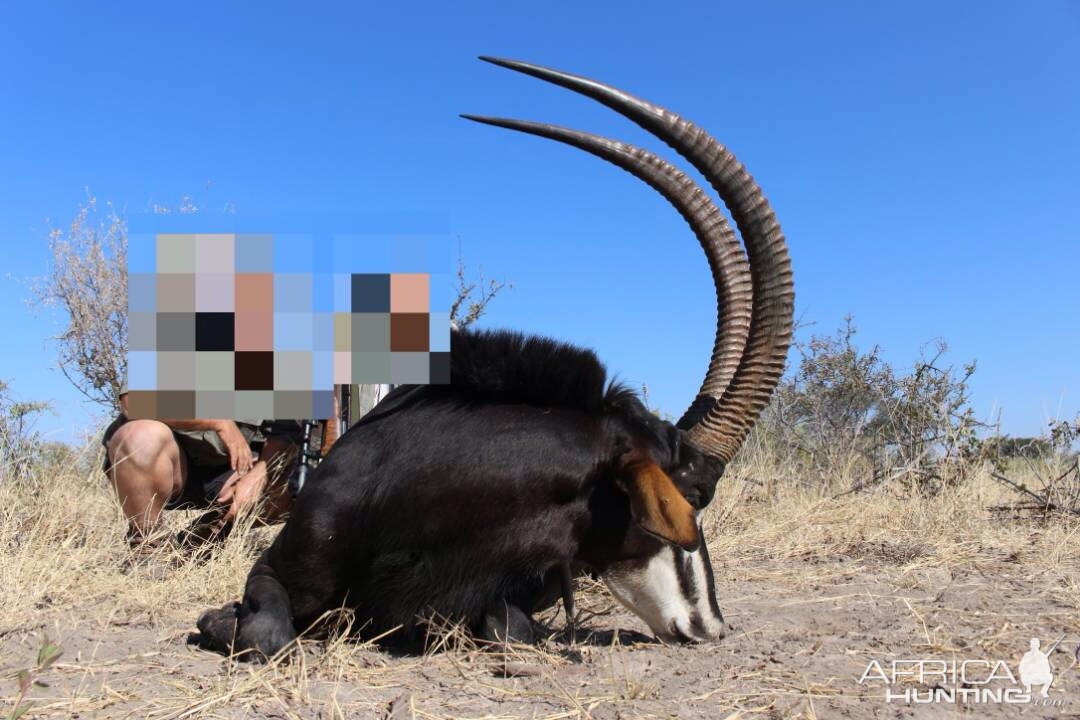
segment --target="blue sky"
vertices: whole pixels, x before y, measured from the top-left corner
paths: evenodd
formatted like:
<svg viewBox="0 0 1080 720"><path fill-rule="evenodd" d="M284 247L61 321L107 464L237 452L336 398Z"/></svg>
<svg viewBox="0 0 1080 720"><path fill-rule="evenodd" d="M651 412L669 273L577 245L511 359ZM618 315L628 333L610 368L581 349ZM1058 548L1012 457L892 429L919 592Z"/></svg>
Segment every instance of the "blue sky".
<svg viewBox="0 0 1080 720"><path fill-rule="evenodd" d="M55 319L25 310L26 280L47 270L47 221L65 225L89 188L133 215L191 193L204 208L257 213L445 213L470 265L515 284L493 307L486 323L543 332L596 347L612 371L633 384L648 382L651 400L677 416L696 390L711 344L713 302L707 270L692 236L662 199L623 172L572 149L459 120L460 111L556 122L660 149L658 143L618 116L566 91L478 62L478 53L525 59L595 77L674 109L710 130L748 166L772 202L788 238L795 268L797 318L827 332L854 313L862 344L880 343L887 358L907 365L925 343L944 338L956 363L977 359L973 401L983 417L1000 408L1007 432L1038 433L1048 418L1080 410L1080 293L1077 282L1080 258L1080 3L1047 2L593 3L553 6L529 3L195 5L28 3L5 7L0 27L0 233L6 274L0 278L0 333L6 340L0 371L21 398L51 398L60 412L40 422L54 437L69 438L91 412L53 367Z"/></svg>

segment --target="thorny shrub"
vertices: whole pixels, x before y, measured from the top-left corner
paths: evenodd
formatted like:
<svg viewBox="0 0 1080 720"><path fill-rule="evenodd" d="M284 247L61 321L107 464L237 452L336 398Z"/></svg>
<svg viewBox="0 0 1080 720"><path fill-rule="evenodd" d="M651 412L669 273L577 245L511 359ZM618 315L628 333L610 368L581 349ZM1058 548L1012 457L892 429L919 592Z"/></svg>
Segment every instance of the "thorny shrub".
<svg viewBox="0 0 1080 720"><path fill-rule="evenodd" d="M51 231L49 240L52 262L50 273L35 286L34 298L38 307L55 308L63 312L65 325L56 338L59 368L76 389L93 402L110 409L117 409L120 389L126 377L127 315L127 229L123 220L109 204L104 216L99 216L96 198L88 192L87 200L79 209L66 231L56 228Z"/></svg>
<svg viewBox="0 0 1080 720"><path fill-rule="evenodd" d="M41 401L21 401L14 398L7 382L0 380L0 468L0 476L18 480L26 478L37 464L44 460L47 452L54 443L46 443L35 427L35 419L41 413L51 409L50 403Z"/></svg>
<svg viewBox="0 0 1080 720"><path fill-rule="evenodd" d="M739 459L769 474L757 481L792 481L828 490L841 484L853 490L895 480L924 490L963 480L984 459L990 447L979 438L989 427L977 419L970 403L969 381L976 368L974 362L958 367L945 363L947 348L943 342L934 343L929 353L924 351L908 370L899 369L884 359L877 345L863 351L854 344L856 329L850 317L833 335L816 335L794 345L799 360L781 382Z"/></svg>

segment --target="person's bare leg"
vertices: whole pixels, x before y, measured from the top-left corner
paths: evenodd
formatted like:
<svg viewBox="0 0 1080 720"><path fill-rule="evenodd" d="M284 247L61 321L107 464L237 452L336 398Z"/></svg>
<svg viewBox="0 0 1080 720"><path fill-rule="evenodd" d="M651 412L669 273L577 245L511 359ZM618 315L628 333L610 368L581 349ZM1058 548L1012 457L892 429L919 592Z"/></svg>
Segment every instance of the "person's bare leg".
<svg viewBox="0 0 1080 720"><path fill-rule="evenodd" d="M121 426L110 439L108 450L112 470L110 476L125 515L131 524L134 537L146 537L156 525L164 504L182 490L186 474L186 463L169 427L160 422L152 420L133 420Z"/></svg>

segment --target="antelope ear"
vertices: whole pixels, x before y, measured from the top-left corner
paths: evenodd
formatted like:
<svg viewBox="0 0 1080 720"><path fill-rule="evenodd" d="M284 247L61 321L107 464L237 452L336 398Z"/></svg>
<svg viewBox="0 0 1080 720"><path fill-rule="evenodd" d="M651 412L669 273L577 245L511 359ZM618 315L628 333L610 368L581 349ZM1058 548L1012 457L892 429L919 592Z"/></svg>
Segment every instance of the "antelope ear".
<svg viewBox="0 0 1080 720"><path fill-rule="evenodd" d="M668 476L650 457L632 450L623 462L624 478L623 488L629 497L633 521L648 533L691 552L699 547L700 537L693 509Z"/></svg>

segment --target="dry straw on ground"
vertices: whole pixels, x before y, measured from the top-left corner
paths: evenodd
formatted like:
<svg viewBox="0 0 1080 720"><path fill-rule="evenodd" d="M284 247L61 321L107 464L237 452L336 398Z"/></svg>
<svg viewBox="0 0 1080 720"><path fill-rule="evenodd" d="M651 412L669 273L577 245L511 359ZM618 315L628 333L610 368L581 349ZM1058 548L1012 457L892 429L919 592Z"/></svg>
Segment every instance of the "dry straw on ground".
<svg viewBox="0 0 1080 720"><path fill-rule="evenodd" d="M30 669L37 684L27 688L28 717L536 718L739 717L868 717L917 715L881 699L880 689L856 683L869 658L926 657L999 657L1015 663L1031 637L1066 638L1054 656L1055 696L1080 713L1080 682L1074 656L1080 636L1080 521L1063 516L1005 517L991 509L1016 499L984 469L956 485L925 492L893 484L840 496L824 488L764 487L752 462L743 462L727 475L705 521L717 578L719 601L731 626L727 639L713 646L671 647L652 642L641 623L616 606L599 584L585 580L578 589L581 618L575 643L569 643L558 607L543 615L554 635L536 646L484 649L450 625L423 656L395 656L342 635L303 641L296 657L259 666L230 661L186 644L200 611L238 596L252 559L277 530L244 526L209 557L187 558L165 548L145 555L131 552L124 543L124 525L100 471L76 470L94 460L71 458L67 467L43 467L26 479L0 479L0 694L7 714L21 695L17 672ZM64 649L61 658L35 672L36 657L46 638ZM920 708L918 716L952 716L954 707ZM184 513L170 514L172 532L191 519ZM979 712L1004 715L1015 709L983 706Z"/></svg>

